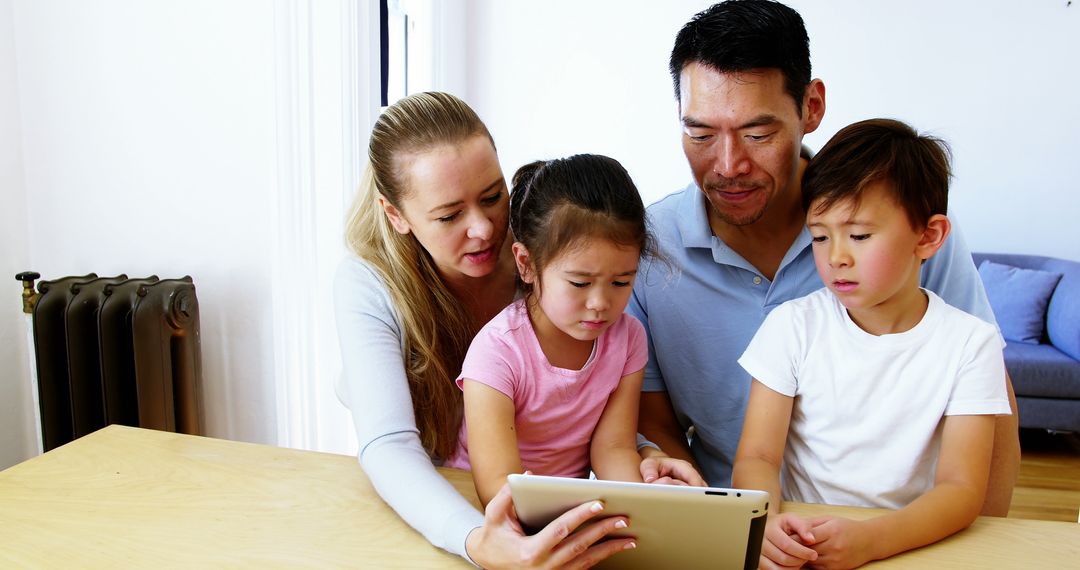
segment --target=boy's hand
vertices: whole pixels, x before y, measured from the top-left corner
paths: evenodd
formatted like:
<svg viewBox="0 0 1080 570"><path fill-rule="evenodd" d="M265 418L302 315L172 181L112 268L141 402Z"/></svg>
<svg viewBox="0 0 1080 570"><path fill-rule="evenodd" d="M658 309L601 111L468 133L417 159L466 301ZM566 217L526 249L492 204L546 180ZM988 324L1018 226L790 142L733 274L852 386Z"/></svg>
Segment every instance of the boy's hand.
<svg viewBox="0 0 1080 570"><path fill-rule="evenodd" d="M706 486L706 482L688 461L670 457L654 455L641 461L640 466L640 473L644 482L649 483L675 485Z"/></svg>
<svg viewBox="0 0 1080 570"><path fill-rule="evenodd" d="M810 566L815 569L833 570L855 568L874 559L872 548L874 539L864 523L838 517L822 516L811 519L812 529L816 542L811 545L819 557Z"/></svg>
<svg viewBox="0 0 1080 570"><path fill-rule="evenodd" d="M807 545L814 545L818 537L812 532L812 522L790 513L770 515L766 527L759 569L772 570L788 568L801 568L804 564L811 563L818 559L818 553Z"/></svg>

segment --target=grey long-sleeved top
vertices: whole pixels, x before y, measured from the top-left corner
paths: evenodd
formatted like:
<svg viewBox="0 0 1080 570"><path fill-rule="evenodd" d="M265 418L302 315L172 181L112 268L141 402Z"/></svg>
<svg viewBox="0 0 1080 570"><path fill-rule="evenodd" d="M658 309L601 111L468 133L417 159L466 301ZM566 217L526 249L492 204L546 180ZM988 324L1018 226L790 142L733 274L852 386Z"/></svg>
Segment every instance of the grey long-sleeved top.
<svg viewBox="0 0 1080 570"><path fill-rule="evenodd" d="M404 337L400 318L383 280L373 268L357 256L349 256L339 264L334 282L334 306L343 364L343 370L336 386L337 397L351 410L359 444L359 462L380 496L404 520L434 545L468 559L465 549L465 540L470 532L483 524L483 515L454 489L436 470L431 458L420 442L404 365Z"/></svg>

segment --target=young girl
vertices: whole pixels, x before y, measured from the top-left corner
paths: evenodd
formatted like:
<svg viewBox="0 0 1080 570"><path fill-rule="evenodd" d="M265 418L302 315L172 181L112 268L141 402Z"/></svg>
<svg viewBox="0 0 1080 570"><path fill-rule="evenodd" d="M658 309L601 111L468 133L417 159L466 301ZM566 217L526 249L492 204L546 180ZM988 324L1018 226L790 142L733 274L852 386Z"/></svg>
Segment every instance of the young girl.
<svg viewBox="0 0 1080 570"><path fill-rule="evenodd" d="M531 163L515 173L511 203L510 225L514 237L513 252L523 296L490 321L475 337L467 353L458 382L464 393L465 415L457 450L446 465L472 470L478 495L485 505L512 474L526 470L545 475L585 477L592 468L598 478L641 481L636 443L638 403L648 345L640 322L622 313L630 297L641 254L654 254L641 198L627 171L616 161L599 155L577 155L565 159Z"/></svg>

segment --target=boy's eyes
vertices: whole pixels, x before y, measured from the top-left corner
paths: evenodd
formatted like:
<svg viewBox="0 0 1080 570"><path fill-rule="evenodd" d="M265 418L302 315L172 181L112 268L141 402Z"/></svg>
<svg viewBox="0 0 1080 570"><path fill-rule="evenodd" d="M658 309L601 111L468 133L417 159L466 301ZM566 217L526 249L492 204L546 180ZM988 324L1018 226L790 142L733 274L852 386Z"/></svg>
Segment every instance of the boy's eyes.
<svg viewBox="0 0 1080 570"><path fill-rule="evenodd" d="M868 234L851 234L850 237L853 241L863 241L870 238L872 234L866 233ZM812 236L812 243L823 243L828 239L827 236Z"/></svg>

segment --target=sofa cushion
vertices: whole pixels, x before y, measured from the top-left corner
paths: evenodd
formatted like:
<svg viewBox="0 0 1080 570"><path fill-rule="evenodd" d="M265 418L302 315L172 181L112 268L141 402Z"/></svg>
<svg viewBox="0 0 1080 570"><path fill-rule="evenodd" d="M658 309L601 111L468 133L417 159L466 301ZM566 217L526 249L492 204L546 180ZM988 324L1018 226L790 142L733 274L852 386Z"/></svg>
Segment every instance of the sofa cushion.
<svg viewBox="0 0 1080 570"><path fill-rule="evenodd" d="M1005 362L1017 396L1027 396L1070 399L1080 399L1080 363L1048 344L1035 345L1020 343L1008 343L1004 350Z"/></svg>
<svg viewBox="0 0 1080 570"><path fill-rule="evenodd" d="M1050 298L1063 274L1033 269L1025 269L1001 264L986 260L977 268L986 290L988 298L1003 336L1008 340L1031 344L1038 344L1042 338L1046 329L1046 316Z"/></svg>

